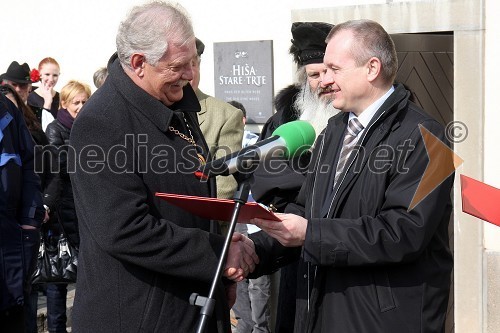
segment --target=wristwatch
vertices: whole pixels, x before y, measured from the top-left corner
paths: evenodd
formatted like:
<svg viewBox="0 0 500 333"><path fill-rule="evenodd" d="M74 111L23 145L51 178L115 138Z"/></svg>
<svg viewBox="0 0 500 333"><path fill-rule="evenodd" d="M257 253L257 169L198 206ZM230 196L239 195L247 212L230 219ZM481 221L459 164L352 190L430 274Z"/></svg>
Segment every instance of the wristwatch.
<svg viewBox="0 0 500 333"><path fill-rule="evenodd" d="M45 205L43 205L47 213L50 214L50 210L49 206L48 206L44 204Z"/></svg>

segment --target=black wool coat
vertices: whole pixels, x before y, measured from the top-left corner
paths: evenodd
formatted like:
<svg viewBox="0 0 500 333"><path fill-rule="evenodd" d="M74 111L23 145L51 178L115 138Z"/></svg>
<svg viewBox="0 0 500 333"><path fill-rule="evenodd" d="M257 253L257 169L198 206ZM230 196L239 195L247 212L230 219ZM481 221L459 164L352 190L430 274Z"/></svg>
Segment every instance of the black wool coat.
<svg viewBox="0 0 500 333"><path fill-rule="evenodd" d="M224 240L216 231L213 222L192 215L154 196L156 192L209 196L215 193L214 181L201 182L192 175L199 163L193 146L168 129L171 125L187 135L187 130L175 115L185 116L195 140L206 152L207 148L196 120L196 113L200 107L191 86L184 87L184 98L170 107L165 106L134 84L116 59L108 65L109 75L105 83L87 102L74 123L70 140L78 158L75 172L71 174L80 230L80 253L72 328L76 332L194 332L198 321L200 309L188 303L191 293L207 296ZM216 306L207 326L207 332L229 333L229 311L221 281L216 290Z"/></svg>
<svg viewBox="0 0 500 333"><path fill-rule="evenodd" d="M445 143L444 128L409 100L409 92L399 85L379 109L366 129L360 142L363 148L356 154L352 154L340 178L338 189L331 192L336 164L348 118L348 113L342 113L330 119L321 141L317 142L313 152L310 173L298 196L297 204L288 206L286 210L304 216L308 221L306 237L299 263L295 333L358 332L443 332L453 263L449 247L448 227L451 213L451 190L454 176L449 176L412 209L408 209L429 161L420 125ZM270 268L283 262L290 250L282 247L262 233L252 236L256 244L262 268ZM440 166L435 164L431 172L437 173ZM274 256L269 256L269 249L274 250Z"/></svg>

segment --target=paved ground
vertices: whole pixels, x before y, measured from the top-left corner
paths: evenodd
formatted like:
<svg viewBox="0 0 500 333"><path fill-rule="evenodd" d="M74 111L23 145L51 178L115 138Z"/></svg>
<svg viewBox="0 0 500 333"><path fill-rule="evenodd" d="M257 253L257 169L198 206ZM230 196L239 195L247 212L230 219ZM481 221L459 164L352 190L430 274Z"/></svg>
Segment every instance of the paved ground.
<svg viewBox="0 0 500 333"><path fill-rule="evenodd" d="M38 318L38 333L48 333L46 317L47 315L46 298L40 291L38 299L38 312L37 310ZM75 292L75 287L73 284L68 286L67 305L67 314L68 318L67 327L68 332L71 332L71 316L73 303ZM236 332L235 327L238 321L234 317L233 311L231 311L231 326L232 332Z"/></svg>
<svg viewBox="0 0 500 333"><path fill-rule="evenodd" d="M46 302L46 298L40 291L38 299L38 312L37 310L38 318L38 333L48 333L46 317L47 313ZM75 294L75 289L74 285L68 285L67 306L67 314L68 318L67 327L68 332L71 332L71 316L74 296ZM234 314L231 310L231 326L232 332L235 332L235 327L237 322L234 316Z"/></svg>

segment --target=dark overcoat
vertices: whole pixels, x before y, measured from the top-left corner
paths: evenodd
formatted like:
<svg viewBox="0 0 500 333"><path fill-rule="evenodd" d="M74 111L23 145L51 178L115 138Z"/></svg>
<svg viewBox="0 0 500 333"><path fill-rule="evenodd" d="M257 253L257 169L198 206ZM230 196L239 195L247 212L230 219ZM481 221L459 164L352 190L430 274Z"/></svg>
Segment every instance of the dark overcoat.
<svg viewBox="0 0 500 333"><path fill-rule="evenodd" d="M24 295L29 289L30 276L36 263L36 255L39 244L39 228L44 217L45 211L43 204L39 177L34 173L34 143L24 121L22 113L14 105L14 104L0 93L0 312L13 306L21 306L24 302ZM24 229L20 225L29 225L37 229Z"/></svg>
<svg viewBox="0 0 500 333"><path fill-rule="evenodd" d="M360 143L362 148L351 156L336 188L332 191L335 168L348 118L348 113L342 113L332 118L313 152L311 171L299 194L296 205L289 205L286 210L305 216L308 222L305 242L300 260L297 288L297 309L295 327L296 333L325 332L443 332L453 264L449 248L448 227L451 211L450 193L453 181L452 176L440 183L411 210L410 205L429 163L429 171L437 175L442 165L430 164L420 127L432 132L439 140L446 142L443 127L408 100L409 92L399 85L379 109L366 129ZM262 234L253 236L263 267L271 267L283 261L288 252ZM274 247L275 257L267 255L270 246Z"/></svg>
<svg viewBox="0 0 500 333"><path fill-rule="evenodd" d="M104 84L87 102L73 125L70 141L75 151L77 171L71 174L80 231L80 255L72 327L75 332L194 332L198 321L200 309L189 304L190 295L194 292L207 297L223 244L223 237L210 230L217 227L211 221L196 217L154 196L156 192L209 196L215 193L215 184L197 181L193 173L199 163L194 146L169 130L169 125L189 136L188 130L178 116L185 116L194 138L206 153L207 148L196 120L196 113L201 108L190 85L185 87L183 99L168 108L134 84L116 59L108 65L109 75ZM207 332L229 332L229 312L222 283L218 284L215 295L216 305L213 315L207 326Z"/></svg>

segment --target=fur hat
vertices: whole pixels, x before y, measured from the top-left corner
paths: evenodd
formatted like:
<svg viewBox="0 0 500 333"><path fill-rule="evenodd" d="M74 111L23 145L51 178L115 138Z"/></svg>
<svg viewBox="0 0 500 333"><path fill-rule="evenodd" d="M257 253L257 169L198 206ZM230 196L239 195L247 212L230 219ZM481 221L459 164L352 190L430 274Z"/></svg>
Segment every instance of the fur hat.
<svg viewBox="0 0 500 333"><path fill-rule="evenodd" d="M292 44L289 51L293 56L296 63L300 66L302 66L313 63L322 63L326 47L326 43L325 40L328 34L333 27L333 25L322 22L294 22L291 27L291 31L293 39L291 40Z"/></svg>
<svg viewBox="0 0 500 333"><path fill-rule="evenodd" d="M205 46L203 42L197 38L196 39L196 47L198 56L201 56L203 54L205 47Z"/></svg>
<svg viewBox="0 0 500 333"><path fill-rule="evenodd" d="M26 63L20 65L17 61L13 61L9 66L5 74L0 75L0 80L6 80L21 84L32 83L30 76L30 66Z"/></svg>

